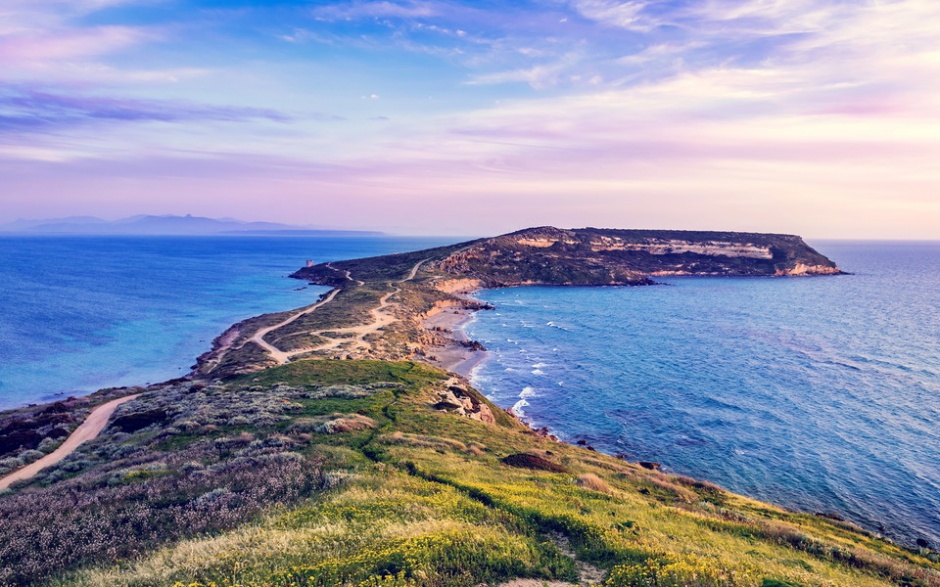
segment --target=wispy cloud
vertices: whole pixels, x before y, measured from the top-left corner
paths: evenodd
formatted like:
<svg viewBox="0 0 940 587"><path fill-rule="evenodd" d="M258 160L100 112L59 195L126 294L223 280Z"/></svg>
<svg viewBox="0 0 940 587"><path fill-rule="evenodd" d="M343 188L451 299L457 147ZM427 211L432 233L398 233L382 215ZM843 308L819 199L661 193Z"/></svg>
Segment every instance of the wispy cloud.
<svg viewBox="0 0 940 587"><path fill-rule="evenodd" d="M504 71L493 72L475 75L468 81L468 85L486 85L522 82L537 90L563 85L596 86L603 82L603 78L596 68L588 68L580 67L584 58L583 52L573 51L548 61L531 66Z"/></svg>
<svg viewBox="0 0 940 587"><path fill-rule="evenodd" d="M126 70L119 72L107 61L150 44L164 42L167 33L159 27L139 24L86 24L85 19L100 10L124 4L130 5L142 0L7 0L0 8L0 82L31 80L44 83L65 82L83 84L122 81L126 82L163 79L167 71L174 70L180 75L195 68L159 68L163 71Z"/></svg>
<svg viewBox="0 0 940 587"><path fill-rule="evenodd" d="M104 55L156 38L155 32L138 28L118 26L109 26L75 30L48 31L14 34L0 37L0 65L9 68L23 68L37 64L60 60L75 60Z"/></svg>
<svg viewBox="0 0 940 587"><path fill-rule="evenodd" d="M240 122L258 119L287 123L291 118L274 110L231 106L215 106L177 101L138 100L56 94L42 91L8 88L0 91L0 131L18 131L69 126L96 121L127 122L180 122L203 121Z"/></svg>
<svg viewBox="0 0 940 587"><path fill-rule="evenodd" d="M83 16L99 10L124 4L135 4L143 0L5 0L0 9L0 14L3 18L0 27L0 34L12 31L20 31L26 29L47 28L51 26L56 26L70 19Z"/></svg>
<svg viewBox="0 0 940 587"><path fill-rule="evenodd" d="M442 4L435 2L411 1L400 2L382 1L372 2L362 0L318 7L313 10L313 14L318 18L328 20L351 20L365 18L408 18L431 17L440 14Z"/></svg>
<svg viewBox="0 0 940 587"><path fill-rule="evenodd" d="M643 12L651 2L640 0L623 1L611 0L573 0L571 4L572 8L583 17L597 22L603 25L639 31L647 31L654 27L657 23Z"/></svg>

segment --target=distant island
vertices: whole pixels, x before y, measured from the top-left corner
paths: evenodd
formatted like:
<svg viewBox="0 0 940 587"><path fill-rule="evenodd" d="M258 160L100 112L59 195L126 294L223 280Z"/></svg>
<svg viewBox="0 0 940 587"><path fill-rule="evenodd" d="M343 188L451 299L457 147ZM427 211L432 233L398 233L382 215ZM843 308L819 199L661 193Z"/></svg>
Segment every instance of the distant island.
<svg viewBox="0 0 940 587"><path fill-rule="evenodd" d="M293 277L333 287L309 307L247 319L224 332L188 376L151 386L102 390L94 395L0 413L0 467L14 472L56 450L80 422L96 419L102 434L32 476L0 478L0 544L0 585L235 587L287 586L428 587L599 585L613 587L940 587L940 557L926 545L904 548L834 516L793 512L730 493L708 482L664 473L657 462L635 463L558 441L547 430L533 430L488 400L460 375L483 346L463 338L455 325L466 313L490 308L467 295L478 288L523 285L652 285L658 275L794 276L839 274L839 267L794 236L737 233L541 228L417 252L315 265L299 270Z"/></svg>
<svg viewBox="0 0 940 587"><path fill-rule="evenodd" d="M203 236L207 235L262 236L306 236L329 237L356 236L381 236L382 232L331 229L264 222L249 222L228 218L220 219L187 215L140 215L113 221L107 221L96 217L82 216L53 219L29 220L23 219L0 226L0 234L41 235L77 235L124 236L139 235L162 236Z"/></svg>

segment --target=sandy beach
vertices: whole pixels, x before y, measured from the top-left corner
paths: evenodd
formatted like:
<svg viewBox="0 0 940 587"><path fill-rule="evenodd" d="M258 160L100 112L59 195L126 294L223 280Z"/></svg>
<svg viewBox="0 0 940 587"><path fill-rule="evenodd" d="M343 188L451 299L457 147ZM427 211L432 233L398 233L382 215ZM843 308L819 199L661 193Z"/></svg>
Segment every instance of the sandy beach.
<svg viewBox="0 0 940 587"><path fill-rule="evenodd" d="M471 320L475 310L458 306L449 306L440 309L426 317L423 322L424 327L440 336L445 342L427 349L427 358L430 363L463 376L469 378L474 368L483 362L487 356L486 350L473 350L462 344L470 341L461 328Z"/></svg>

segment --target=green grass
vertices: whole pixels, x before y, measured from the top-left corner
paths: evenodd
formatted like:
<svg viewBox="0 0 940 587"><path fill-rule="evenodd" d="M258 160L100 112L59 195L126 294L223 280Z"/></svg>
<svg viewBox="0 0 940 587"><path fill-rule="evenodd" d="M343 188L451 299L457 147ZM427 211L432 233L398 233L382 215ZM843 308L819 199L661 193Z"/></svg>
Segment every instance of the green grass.
<svg viewBox="0 0 940 587"><path fill-rule="evenodd" d="M576 562L558 547L569 543L577 559L606 571L606 587L869 587L895 585L909 587L940 585L937 563L832 520L789 512L686 479L674 477L540 437L505 416L495 426L432 410L436 392L450 376L444 372L418 363L371 361L299 361L228 382L230 391L291 386L309 395L276 428L295 444L295 450L318 462L332 489L282 511L273 510L257 521L218 535L184 540L130 561L82 569L54 584L65 586L212 584L222 587L362 585L465 586L499 583L515 577L570 581L577 580ZM310 432L312 418L355 413L373 420L375 427L334 434ZM506 466L500 459L519 452L535 453L562 466L567 472L557 473ZM300 419L307 419L307 426L292 426Z"/></svg>

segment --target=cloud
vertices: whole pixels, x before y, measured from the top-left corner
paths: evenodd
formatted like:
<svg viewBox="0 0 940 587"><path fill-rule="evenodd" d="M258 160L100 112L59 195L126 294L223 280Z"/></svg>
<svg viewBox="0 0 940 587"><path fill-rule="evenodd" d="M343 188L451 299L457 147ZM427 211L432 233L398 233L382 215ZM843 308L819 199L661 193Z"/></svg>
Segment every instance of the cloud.
<svg viewBox="0 0 940 587"><path fill-rule="evenodd" d="M574 0L571 4L572 8L583 17L597 22L603 25L639 31L647 31L655 26L655 22L642 13L649 2L636 0L624 2L613 0Z"/></svg>
<svg viewBox="0 0 940 587"><path fill-rule="evenodd" d="M5 0L5 7L12 12L28 10L47 11L52 10L83 14L103 9L108 7L129 4L137 4L144 3L140 0Z"/></svg>
<svg viewBox="0 0 940 587"><path fill-rule="evenodd" d="M157 38L155 32L133 27L113 26L74 30L59 30L7 35L0 37L0 63L6 67L21 69L28 65L65 60L77 60L104 55Z"/></svg>
<svg viewBox="0 0 940 587"><path fill-rule="evenodd" d="M115 74L115 68L105 64L105 60L118 55L126 55L135 48L167 39L166 31L154 26L128 25L87 25L82 19L100 9L133 2L116 0L6 0L0 11L0 81L29 80L51 82L55 80L82 83L102 81L162 81L167 70L174 70L181 75L184 70L192 71L197 68L167 68L155 71L125 71Z"/></svg>
<svg viewBox="0 0 940 587"><path fill-rule="evenodd" d="M419 1L401 2L380 1L376 2L366 1L357 1L320 7L313 10L314 17L325 20L353 20L367 18L424 18L438 15L441 11L439 4L432 2L423 2Z"/></svg>
<svg viewBox="0 0 940 587"><path fill-rule="evenodd" d="M516 82L523 82L536 89L541 89L557 85L562 82L569 65L565 60L553 63L543 64L530 67L498 72L489 73L472 76L467 85L491 85Z"/></svg>
<svg viewBox="0 0 940 587"><path fill-rule="evenodd" d="M109 7L127 4L141 3L141 0L4 0L0 13L4 23L0 29L0 34L12 30L21 30L25 28L47 27L59 24L70 19L84 16Z"/></svg>
<svg viewBox="0 0 940 587"><path fill-rule="evenodd" d="M291 118L274 110L244 107L204 105L181 101L144 100L56 94L44 91L9 87L0 91L0 132L36 130L68 126L96 121L123 122L166 122L170 123L196 121L243 122L258 119L287 123Z"/></svg>

